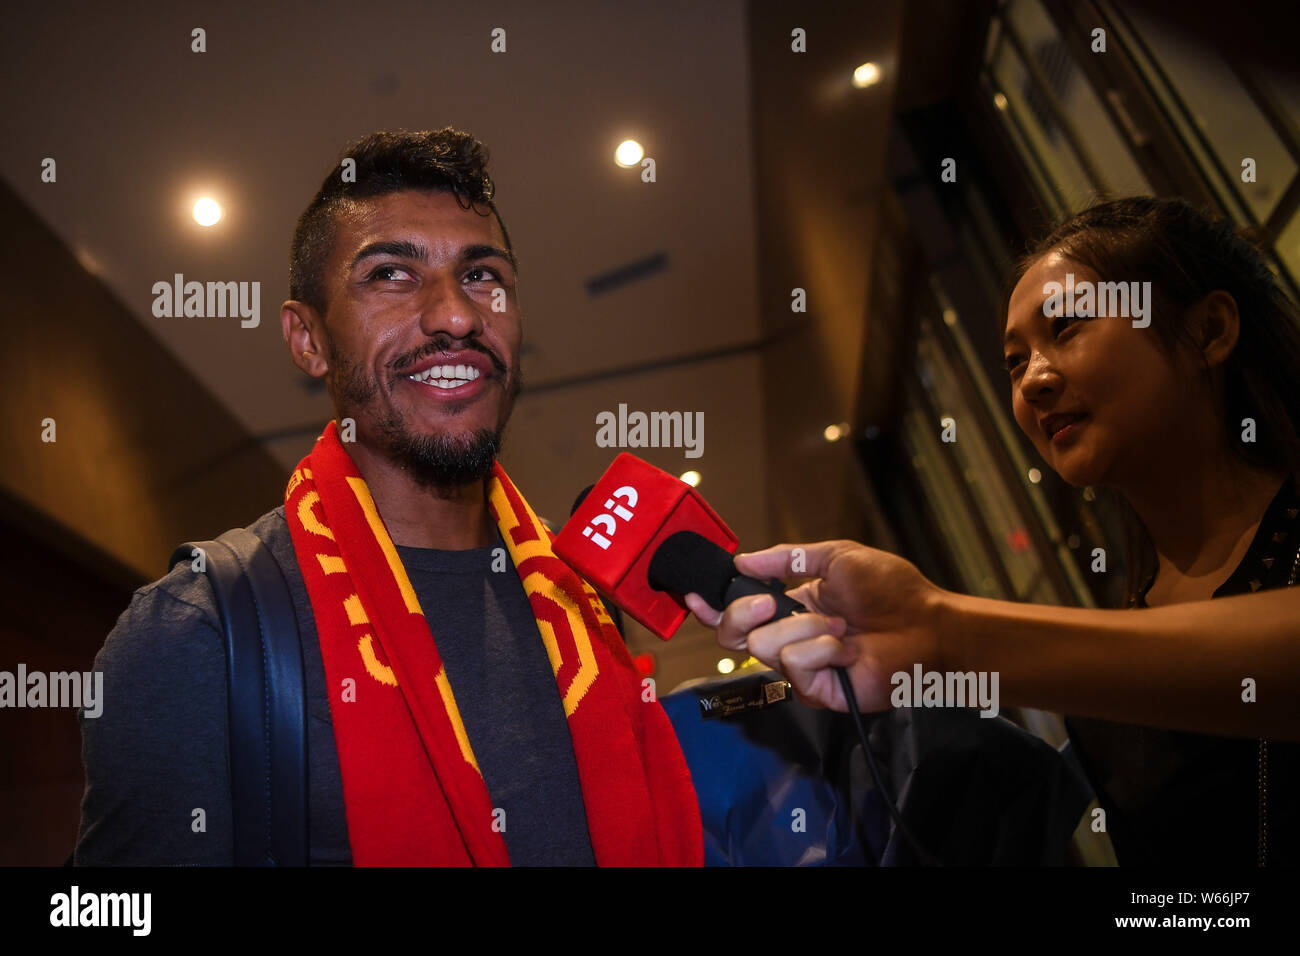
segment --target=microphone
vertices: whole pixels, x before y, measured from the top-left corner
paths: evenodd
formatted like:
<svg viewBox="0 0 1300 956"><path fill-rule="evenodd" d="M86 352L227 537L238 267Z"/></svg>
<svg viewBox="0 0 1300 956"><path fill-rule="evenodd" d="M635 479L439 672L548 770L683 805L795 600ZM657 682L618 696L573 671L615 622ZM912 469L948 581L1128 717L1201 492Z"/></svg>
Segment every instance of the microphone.
<svg viewBox="0 0 1300 956"><path fill-rule="evenodd" d="M606 609L620 635L626 644L626 637L621 608L616 604L610 602L606 604ZM592 484L583 489L576 497L571 508L569 517L571 518L596 485Z"/></svg>
<svg viewBox="0 0 1300 956"><path fill-rule="evenodd" d="M568 521L553 541L553 551L615 604L662 639L670 639L688 615L682 600L686 593L695 592L718 611L736 599L751 594L771 593L777 602L776 619L807 610L786 595L780 582L764 582L737 572L732 557L740 541L693 487L628 453L620 453L600 480L579 494Z"/></svg>
<svg viewBox="0 0 1300 956"><path fill-rule="evenodd" d="M671 534L657 549L648 567L648 580L652 588L682 596L691 592L697 593L713 608L720 611L739 598L751 595L770 594L776 599L776 612L771 621L806 611L805 607L787 596L780 582L767 582L739 573L729 552L695 531L684 530Z"/></svg>
<svg viewBox="0 0 1300 956"><path fill-rule="evenodd" d="M740 543L738 538L692 486L626 452L619 454L591 491L579 500L572 515L552 543L554 553L615 604L664 641L677 631L689 613L679 598L650 582L650 564L663 543L678 532L692 532L725 553L728 562Z"/></svg>
<svg viewBox="0 0 1300 956"><path fill-rule="evenodd" d="M740 541L692 486L626 452L619 454L598 482L578 497L570 518L552 543L553 552L619 607L662 639L670 639L688 613L680 598L695 591L713 608L720 611L738 597L768 592L777 600L774 620L808 610L785 594L780 581L765 582L739 573L732 559ZM912 836L890 794L873 754L847 670L834 667L871 776L900 832L926 865L939 862Z"/></svg>

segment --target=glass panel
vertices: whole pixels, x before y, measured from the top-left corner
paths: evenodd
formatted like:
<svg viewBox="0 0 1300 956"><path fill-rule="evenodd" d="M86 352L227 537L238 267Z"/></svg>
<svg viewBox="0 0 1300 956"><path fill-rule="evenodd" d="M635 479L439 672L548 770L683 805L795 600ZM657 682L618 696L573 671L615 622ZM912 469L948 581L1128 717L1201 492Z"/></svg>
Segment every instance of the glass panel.
<svg viewBox="0 0 1300 956"><path fill-rule="evenodd" d="M978 518L984 525L996 551L996 556L1010 581L1013 591L1008 597L1040 603L1054 602L1055 597L1025 522L1012 496L1003 485L1003 472L994 456L993 438L985 432L981 417L967 404L966 393L959 385L959 377L968 373L951 362L936 339L931 319L923 319L918 340L918 365L930 373L921 380L927 383L932 407L940 409L940 417L951 416L957 423L956 441L942 445L944 450L954 457L961 478L975 499Z"/></svg>
<svg viewBox="0 0 1300 956"><path fill-rule="evenodd" d="M1295 214L1280 228L1275 243L1275 251L1294 283L1300 280L1300 214ZM1261 84L1271 89L1281 107L1293 123L1300 124L1300 82L1296 78L1280 75L1260 77Z"/></svg>
<svg viewBox="0 0 1300 956"><path fill-rule="evenodd" d="M1135 7L1124 11L1162 70L1174 96L1183 102L1187 115L1177 115L1181 126L1189 122L1208 142L1223 169L1231 189L1238 194L1258 222L1266 221L1298 169L1296 162L1224 60L1215 51L1173 32L1168 26ZM1255 159L1255 182L1242 182L1243 159ZM1152 82L1158 89L1163 83Z"/></svg>
<svg viewBox="0 0 1300 956"><path fill-rule="evenodd" d="M1064 113L1087 150L1090 161L1104 181L1103 185L1113 196L1150 195L1153 189L1133 158L1127 144L1083 73L1076 66L1065 42L1039 0L1014 0L1003 9L1005 16L1037 63L1061 105Z"/></svg>
<svg viewBox="0 0 1300 956"><path fill-rule="evenodd" d="M1293 216L1276 241L1275 248L1277 256L1284 264L1292 277L1300 277L1300 216Z"/></svg>
<svg viewBox="0 0 1300 956"><path fill-rule="evenodd" d="M1054 219L1062 217L1066 211L1055 191L1055 183L1047 178L1049 174L1033 144L1028 141L1014 115L1010 113L1010 103L1006 96L997 89L998 83L986 67L980 71L980 78L983 89L1000 113L1004 129L1012 143L1014 152L1022 158L1025 168L1033 182L1036 194Z"/></svg>
<svg viewBox="0 0 1300 956"><path fill-rule="evenodd" d="M1007 102L1006 111L1011 114L1010 120L1027 141L1027 145L1041 161L1056 190L1064 199L1070 211L1085 208L1095 197L1090 179L1039 96L1028 72L1012 45L1004 43L990 67L994 83Z"/></svg>
<svg viewBox="0 0 1300 956"><path fill-rule="evenodd" d="M988 571L990 559L982 545L974 519L961 500L960 490L955 486L944 458L946 447L939 441L939 425L911 385L908 406L904 414L903 443L925 498L934 512L937 524L944 530L944 544L961 579L961 589L967 593L996 598L1006 597Z"/></svg>

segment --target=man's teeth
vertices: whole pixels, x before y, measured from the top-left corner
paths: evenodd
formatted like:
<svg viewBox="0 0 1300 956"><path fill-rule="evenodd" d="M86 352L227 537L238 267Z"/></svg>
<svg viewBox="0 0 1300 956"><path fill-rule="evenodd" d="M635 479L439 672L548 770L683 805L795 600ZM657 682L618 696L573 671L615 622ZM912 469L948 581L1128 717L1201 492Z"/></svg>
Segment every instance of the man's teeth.
<svg viewBox="0 0 1300 956"><path fill-rule="evenodd" d="M427 384L437 387L447 389L459 387L478 378L481 373L474 366L460 365L444 365L432 367L423 372L409 376L410 380Z"/></svg>

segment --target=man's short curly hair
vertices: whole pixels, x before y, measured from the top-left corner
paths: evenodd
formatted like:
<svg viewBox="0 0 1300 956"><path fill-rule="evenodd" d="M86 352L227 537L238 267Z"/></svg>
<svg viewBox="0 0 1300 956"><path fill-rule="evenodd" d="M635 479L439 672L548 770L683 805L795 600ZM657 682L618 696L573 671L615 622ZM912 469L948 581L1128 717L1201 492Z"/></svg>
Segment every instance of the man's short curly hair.
<svg viewBox="0 0 1300 956"><path fill-rule="evenodd" d="M469 133L449 127L431 131L379 131L347 145L341 156L355 160L355 181L344 181L340 162L334 166L297 223L291 245L289 287L290 298L305 303L323 315L328 308L323 271L332 249L337 229L336 214L351 202L411 189L453 193L464 208L486 207L498 220L508 251L513 252L507 230L493 201L495 187L487 171L489 154L486 147Z"/></svg>

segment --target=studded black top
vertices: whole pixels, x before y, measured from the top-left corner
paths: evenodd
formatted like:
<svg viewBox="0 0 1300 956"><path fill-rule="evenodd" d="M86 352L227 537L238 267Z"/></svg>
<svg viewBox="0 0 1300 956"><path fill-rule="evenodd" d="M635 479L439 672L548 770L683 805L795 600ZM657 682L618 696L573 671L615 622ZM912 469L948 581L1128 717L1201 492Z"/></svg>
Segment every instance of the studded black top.
<svg viewBox="0 0 1300 956"><path fill-rule="evenodd" d="M1106 826L1120 866L1225 866L1300 865L1300 743L1215 736L1081 718L1065 719L1071 742L1106 814ZM1214 592L1214 599L1295 584L1300 567L1300 492L1289 478L1271 502L1248 550L1233 574ZM1257 695L1293 692L1270 683L1269 674L1241 675L1255 678ZM1141 589L1138 605L1145 608L1145 596L1154 579L1154 572ZM1225 693L1241 693L1241 688L1226 688Z"/></svg>

